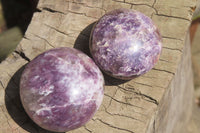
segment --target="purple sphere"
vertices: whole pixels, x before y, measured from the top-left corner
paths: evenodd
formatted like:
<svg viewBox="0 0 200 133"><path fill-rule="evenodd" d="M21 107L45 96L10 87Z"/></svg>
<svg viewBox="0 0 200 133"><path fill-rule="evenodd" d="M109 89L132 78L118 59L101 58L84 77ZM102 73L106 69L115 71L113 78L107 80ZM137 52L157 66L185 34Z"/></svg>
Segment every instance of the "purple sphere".
<svg viewBox="0 0 200 133"><path fill-rule="evenodd" d="M152 69L155 64L158 60L161 52L162 46L162 41L161 36L157 28L153 23L151 19L140 12L127 9L118 9L107 13L101 18L99 20L95 25L91 34L90 45L90 51L96 64L106 73L116 78L125 79L131 79L138 76L143 74Z"/></svg>
<svg viewBox="0 0 200 133"><path fill-rule="evenodd" d="M34 59L28 64L23 72L20 83L20 95L23 106L25 110L32 120L41 127L48 130L52 131L61 132L65 132L79 127L83 125L90 120L99 107L102 101L103 97L103 89L104 81L102 73L93 61L93 60L83 53L73 48L56 48L43 53Z"/></svg>

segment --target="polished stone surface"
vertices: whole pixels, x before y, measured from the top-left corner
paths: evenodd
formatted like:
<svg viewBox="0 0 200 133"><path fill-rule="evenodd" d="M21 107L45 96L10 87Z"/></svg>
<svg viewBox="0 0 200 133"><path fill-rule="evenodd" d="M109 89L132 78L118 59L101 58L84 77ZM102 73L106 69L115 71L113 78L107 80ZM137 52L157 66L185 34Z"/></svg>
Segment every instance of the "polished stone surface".
<svg viewBox="0 0 200 133"><path fill-rule="evenodd" d="M104 80L101 72L94 62L88 56L81 52L75 49L71 48L57 48L46 52L40 55L33 60L28 64L23 72L20 83L20 94L22 103L25 110L32 120L37 124L43 128L53 131L62 132L68 131L79 127L83 125L90 120L99 107L102 101L103 97L103 90Z"/></svg>
<svg viewBox="0 0 200 133"><path fill-rule="evenodd" d="M114 77L122 79L131 79L138 76L143 74L150 70L155 64L158 60L161 52L162 46L161 36L157 28L153 23L151 19L143 14L137 11L126 9L118 9L107 13L101 18L99 20L96 24L91 34L90 46L90 50L96 64L106 73Z"/></svg>

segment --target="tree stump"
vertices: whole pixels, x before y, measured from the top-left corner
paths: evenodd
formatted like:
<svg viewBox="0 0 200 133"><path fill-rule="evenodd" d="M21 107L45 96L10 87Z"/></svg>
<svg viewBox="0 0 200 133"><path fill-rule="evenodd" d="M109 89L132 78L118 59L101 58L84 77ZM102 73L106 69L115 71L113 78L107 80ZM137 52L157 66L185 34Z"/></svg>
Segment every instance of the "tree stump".
<svg viewBox="0 0 200 133"><path fill-rule="evenodd" d="M154 23L158 26L163 38L163 47L162 54L159 61L153 69L144 75L129 81L125 82L118 81L106 76L105 77L106 82L104 99L100 108L93 118L85 126L68 132L71 133L159 133L181 133L189 120L192 108L193 84L193 78L191 66L190 43L188 33L188 28L191 22L192 10L195 6L195 0L105 0L40 0L31 22L22 40L14 52L5 60L0 65L0 133L24 133L28 132L35 133L49 132L40 128L29 119L22 107L19 96L19 83L20 77L25 65L31 60L39 54L49 49L56 47L74 47L79 49L88 54L88 45L90 33L94 22L104 14L109 11L118 8L125 8L134 9L140 11L153 19Z"/></svg>

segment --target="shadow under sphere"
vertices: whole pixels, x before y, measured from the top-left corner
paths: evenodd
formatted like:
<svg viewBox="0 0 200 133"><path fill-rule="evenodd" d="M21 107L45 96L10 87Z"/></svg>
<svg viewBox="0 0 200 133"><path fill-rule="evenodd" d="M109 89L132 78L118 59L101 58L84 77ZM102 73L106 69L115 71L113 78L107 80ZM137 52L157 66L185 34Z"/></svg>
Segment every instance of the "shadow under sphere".
<svg viewBox="0 0 200 133"><path fill-rule="evenodd" d="M84 29L81 32L77 38L74 45L74 48L78 49L86 54L90 57L92 58L92 56L90 52L89 45L90 41L90 37L92 30L95 25L97 21L95 22L94 22L89 25ZM129 81L130 80L124 80L115 78L111 76L110 76L102 71L102 72L104 76L105 81L105 85L111 86L114 85L119 85Z"/></svg>

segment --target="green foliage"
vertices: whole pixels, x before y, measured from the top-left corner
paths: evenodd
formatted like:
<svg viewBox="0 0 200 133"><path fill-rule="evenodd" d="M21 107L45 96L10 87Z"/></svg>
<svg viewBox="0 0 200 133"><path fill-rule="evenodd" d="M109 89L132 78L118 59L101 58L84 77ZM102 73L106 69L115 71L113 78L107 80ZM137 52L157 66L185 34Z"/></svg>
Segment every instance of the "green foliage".
<svg viewBox="0 0 200 133"><path fill-rule="evenodd" d="M17 27L13 27L15 28L12 28L0 34L0 62L8 56L16 47L19 43L22 38L22 35L23 37L21 30Z"/></svg>

